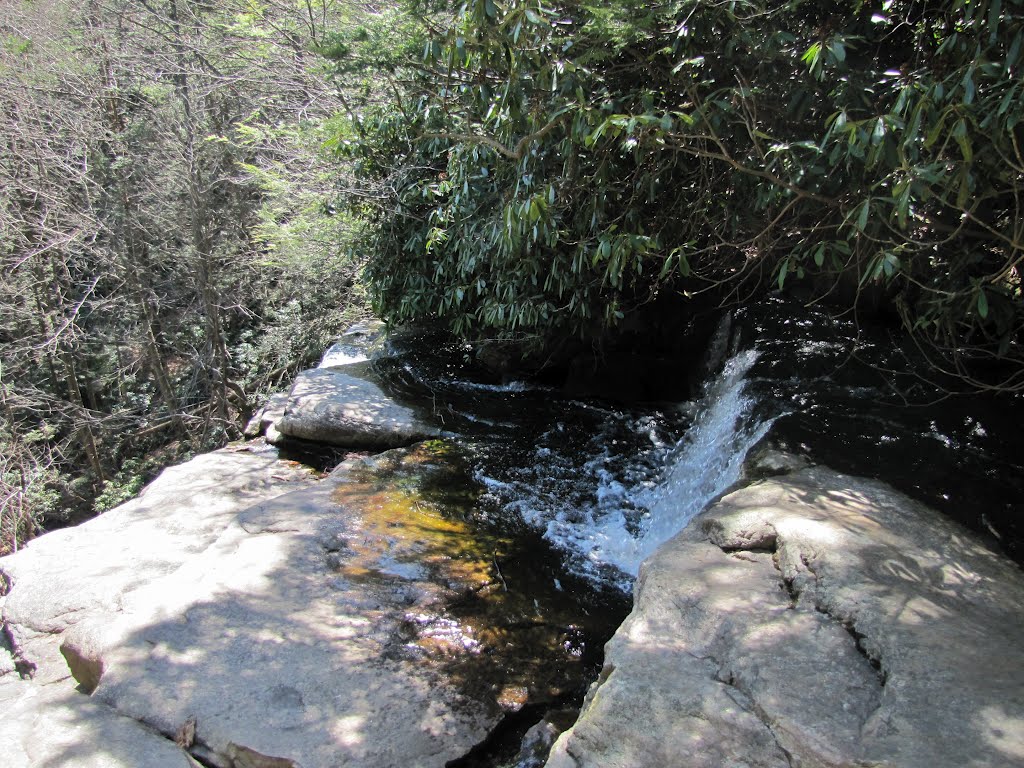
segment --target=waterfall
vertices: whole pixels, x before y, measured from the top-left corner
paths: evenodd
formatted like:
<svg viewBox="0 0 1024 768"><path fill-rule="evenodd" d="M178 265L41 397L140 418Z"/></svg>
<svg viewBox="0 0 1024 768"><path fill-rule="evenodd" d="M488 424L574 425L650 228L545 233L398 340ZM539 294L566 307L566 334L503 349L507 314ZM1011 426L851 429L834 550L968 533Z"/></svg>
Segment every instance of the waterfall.
<svg viewBox="0 0 1024 768"><path fill-rule="evenodd" d="M647 509L640 521L638 535L631 535L621 513L597 522L597 530L590 558L614 566L628 574L635 575L641 562L659 546L684 528L690 520L738 479L747 453L769 430L772 420L754 421L752 415L754 401L744 393L745 376L757 358L756 351L748 350L734 355L726 362L718 376L706 384L702 397L695 407L696 418L678 445L667 454L664 475L652 487L639 489L632 499L634 505Z"/></svg>
<svg viewBox="0 0 1024 768"><path fill-rule="evenodd" d="M770 429L773 419L754 421L752 414L755 400L745 394L745 376L757 358L756 351L748 350L734 356L727 362L718 378L709 383L693 425L687 433L670 465L663 482L654 490L648 503L650 522L640 542L640 560L680 530L698 513L739 479L746 454Z"/></svg>
<svg viewBox="0 0 1024 768"><path fill-rule="evenodd" d="M546 430L527 439L517 459L511 442L501 449L478 449L476 477L486 490L482 500L494 514L515 516L542 532L547 540L568 555L570 569L591 579L628 588L642 561L739 479L747 451L768 432L772 422L755 416L755 399L746 392L747 375L759 355L754 349L730 353L730 325L727 319L711 341L705 370L708 377L697 402L658 411L623 410L570 400L555 405L559 415ZM524 399L535 410L550 393L528 391L499 393Z"/></svg>

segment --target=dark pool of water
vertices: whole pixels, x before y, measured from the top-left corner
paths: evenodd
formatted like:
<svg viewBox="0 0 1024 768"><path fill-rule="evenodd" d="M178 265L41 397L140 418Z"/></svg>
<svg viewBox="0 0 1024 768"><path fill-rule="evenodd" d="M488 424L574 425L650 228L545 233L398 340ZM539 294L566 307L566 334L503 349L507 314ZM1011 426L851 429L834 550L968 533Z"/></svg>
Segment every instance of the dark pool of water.
<svg viewBox="0 0 1024 768"><path fill-rule="evenodd" d="M899 331L859 331L852 318L833 319L825 310L776 299L737 313L733 331L736 343L755 346L761 353L750 374L749 391L759 400L761 413L781 413L770 434L775 440L839 471L880 479L972 529L1020 563L1024 563L1024 431L1024 399L1019 395L986 393L950 394L954 381L935 382L927 364Z"/></svg>

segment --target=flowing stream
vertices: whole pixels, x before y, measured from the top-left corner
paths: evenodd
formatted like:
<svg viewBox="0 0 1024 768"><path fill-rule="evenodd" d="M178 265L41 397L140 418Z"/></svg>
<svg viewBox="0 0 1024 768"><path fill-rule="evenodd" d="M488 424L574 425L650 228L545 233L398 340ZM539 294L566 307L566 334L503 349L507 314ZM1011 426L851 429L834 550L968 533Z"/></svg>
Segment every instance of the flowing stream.
<svg viewBox="0 0 1024 768"><path fill-rule="evenodd" d="M382 375L419 401L429 400L434 414L467 447L475 477L484 487L481 512L503 526L541 531L545 540L564 555L568 570L597 584L628 591L642 560L739 479L747 452L767 435L777 444L843 471L879 478L953 516L1020 559L1022 537L1018 500L1024 496L1024 470L1016 414L1023 410L1020 397L992 403L984 399L950 400L918 378L915 361L885 338L874 338L858 330L851 318L836 320L823 311L771 298L724 319L707 344L705 359L693 363L706 373L698 398L685 402L686 382L679 382L679 402L624 406L578 399L523 381L495 381L471 364L468 347L408 341L378 361Z"/></svg>
<svg viewBox="0 0 1024 768"><path fill-rule="evenodd" d="M397 337L372 363L378 374L396 394L426 410L448 433L457 453L470 492L449 488L434 498L436 516L468 527L483 554L472 561L481 572L495 571L496 581L475 600L429 617L415 616L416 632L436 644L436 632L456 638L499 637L501 646L540 654L496 672L514 682L507 690L560 689L544 707L576 706L601 665L601 649L629 610L628 594L641 562L716 498L740 481L746 455L763 440L850 473L880 478L962 521L1020 559L1019 500L1024 494L1019 425L1020 397L990 408L982 400L956 404L937 399L935 390L893 374L901 368L913 377L913 366L887 341L867 338L848 320L834 320L822 312L771 300L725 319L707 342L706 358L693 364L705 375L696 397L688 401L689 382L680 381L677 401L626 406L571 397L561 391L521 380L500 380L475 365L471 347L433 337ZM459 768L528 767L543 764L516 754L523 732L544 713L529 705L509 720L493 740L457 763ZM523 627L554 627L558 643L507 640ZM333 350L333 362L360 354L342 345ZM394 539L397 522L389 518L378 523ZM489 668L463 676L485 679L496 671ZM494 664L489 654L476 654L481 664ZM442 562L451 543L436 546ZM551 669L564 677L550 685ZM409 546L423 547L418 533Z"/></svg>
<svg viewBox="0 0 1024 768"><path fill-rule="evenodd" d="M541 531L545 540L564 555L568 570L599 585L628 590L643 559L684 527L691 518L738 480L746 452L768 431L773 418L755 414L755 401L746 391L747 377L759 354L754 349L740 350L723 360L720 345L713 344L708 367L715 369L697 401L628 408L566 397L553 390L521 382L489 383L468 379L458 364L430 368L431 360L402 354L392 364L391 375L399 373L409 387L421 386L430 392L435 414L458 435L472 458L475 479L486 489L480 501L485 515L505 526Z"/></svg>
<svg viewBox="0 0 1024 768"><path fill-rule="evenodd" d="M710 381L698 403L650 412L606 411L585 443L565 436L569 429L563 421L539 440L532 465L511 467L482 462L477 477L487 486L495 506L544 531L545 538L566 554L573 569L599 580L606 580L627 588L642 562L655 548L681 530L706 504L738 480L745 452L765 434L771 421L752 419L753 400L745 394L745 377L757 355L748 350L730 357L717 377Z"/></svg>
<svg viewBox="0 0 1024 768"><path fill-rule="evenodd" d="M643 559L738 479L745 454L771 426L747 391L748 376L759 355L755 349L742 349L730 339L728 325L722 324L704 366L711 374L695 401L625 406L569 397L559 391L523 381L494 381L473 365L466 347L419 338L399 340L375 362L380 378L407 398L429 408L433 418L451 432L452 437L428 443L421 451L457 454L471 488L468 494L445 482L445 493L430 492L429 476L415 480L437 519L428 527L445 531L431 551L451 554L439 559L497 577L471 599L411 617L410 638L402 638L401 647L417 654L438 644L438 631L447 642L461 638L474 648L498 639L497 645L471 654L454 675L486 693L498 679L503 691L521 691L525 701L543 700L542 709L529 704L508 719L489 741L457 764L461 768L532 768L540 758L519 754L523 733L541 717L556 718L580 704L587 686L600 672L604 645L629 611L629 591ZM374 498L385 517L376 523L395 542L410 528L409 553L424 550L421 502L407 512L408 478L392 491L387 477ZM400 570L389 561L365 569L385 585L423 565L400 554ZM433 463L408 459L410 468ZM381 505L385 490L396 503Z"/></svg>

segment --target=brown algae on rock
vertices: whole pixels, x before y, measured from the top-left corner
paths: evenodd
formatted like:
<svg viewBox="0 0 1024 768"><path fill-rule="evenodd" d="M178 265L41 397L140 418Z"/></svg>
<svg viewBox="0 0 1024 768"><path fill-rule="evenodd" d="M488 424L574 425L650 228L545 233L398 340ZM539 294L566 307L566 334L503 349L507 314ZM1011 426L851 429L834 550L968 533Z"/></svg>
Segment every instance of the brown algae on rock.
<svg viewBox="0 0 1024 768"><path fill-rule="evenodd" d="M412 661L424 657L440 664L470 697L505 711L516 711L525 706L557 702L580 693L592 678L600 661L601 647L626 609L624 597L599 594L587 583L576 582L562 570L560 559L537 533L520 526L513 534L489 518L480 505L481 487L473 480L467 458L460 448L445 440L432 440L340 466L348 479L334 490L331 498L351 516L345 540L329 558L339 576L370 591L402 592L407 609L395 626L388 653L392 659ZM571 589L562 589L562 581L573 584Z"/></svg>

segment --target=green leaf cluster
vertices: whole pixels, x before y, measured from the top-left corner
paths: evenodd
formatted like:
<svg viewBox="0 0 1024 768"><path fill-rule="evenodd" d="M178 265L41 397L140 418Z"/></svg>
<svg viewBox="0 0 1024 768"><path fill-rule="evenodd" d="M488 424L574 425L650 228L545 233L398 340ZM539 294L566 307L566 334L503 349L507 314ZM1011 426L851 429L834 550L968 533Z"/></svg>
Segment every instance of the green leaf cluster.
<svg viewBox="0 0 1024 768"><path fill-rule="evenodd" d="M657 4L478 0L434 9L423 26L432 31L409 72L403 103L377 113L356 150L360 171L386 191L371 221L367 275L379 310L394 321L440 318L461 334L533 335L542 342L569 333L599 337L631 311L662 293L712 293L722 303L802 280L802 291L854 301L866 291L880 295L911 329L952 355L1020 357L1024 161L1020 70L1024 55L1024 4L1018 0L957 0L942 6L905 0L842 3L747 0L714 4L688 0Z"/></svg>

